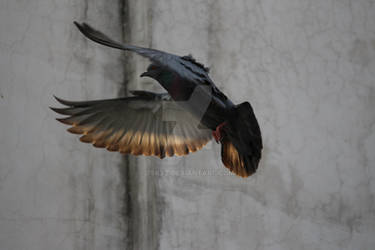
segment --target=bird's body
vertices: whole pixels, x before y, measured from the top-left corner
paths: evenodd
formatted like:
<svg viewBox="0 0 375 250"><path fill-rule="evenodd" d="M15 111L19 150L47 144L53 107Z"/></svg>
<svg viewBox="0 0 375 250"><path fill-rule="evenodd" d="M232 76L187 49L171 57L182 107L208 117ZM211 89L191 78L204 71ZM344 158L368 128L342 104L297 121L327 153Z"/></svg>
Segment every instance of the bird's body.
<svg viewBox="0 0 375 250"><path fill-rule="evenodd" d="M147 70L141 76L154 78L169 93L159 94L146 91L133 91L133 97L84 102L72 102L56 99L69 108L52 110L70 117L58 120L73 126L69 131L73 133L82 134L81 141L93 143L95 147L106 147L108 150L134 154L155 155L160 157L176 155L184 155L202 148L214 136L217 142L222 142L222 159L225 166L238 175L245 177L250 175L256 171L261 156L262 144L260 129L252 109L248 101L238 105L233 104L216 86L208 75L208 69L198 62L191 56L179 56L156 50L120 44L112 40L102 33L92 28L88 25L75 23L79 29L85 36L94 41L107 46L123 50L128 50L150 59L151 63Z"/></svg>

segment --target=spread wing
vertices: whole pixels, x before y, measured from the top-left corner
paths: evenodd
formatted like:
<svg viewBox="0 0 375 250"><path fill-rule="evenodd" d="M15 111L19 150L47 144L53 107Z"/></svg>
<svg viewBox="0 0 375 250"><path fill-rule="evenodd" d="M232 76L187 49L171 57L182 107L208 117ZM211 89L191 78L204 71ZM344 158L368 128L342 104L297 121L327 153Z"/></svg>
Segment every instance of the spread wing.
<svg viewBox="0 0 375 250"><path fill-rule="evenodd" d="M176 100L171 92L171 88L176 89L176 86L179 86L181 92L188 91L195 87L190 84L199 85L205 85L210 87L213 94L225 99L227 98L216 86L210 78L208 74L209 70L202 64L198 62L191 56L179 56L158 50L119 43L113 40L101 32L93 28L89 25L85 23L80 24L76 22L74 22L78 29L89 39L103 45L114 48L131 51L149 59L152 63L145 74L141 76L149 76L157 80L172 95L172 98ZM181 93L176 93L176 95L182 99ZM175 86L169 86L174 84L175 82Z"/></svg>
<svg viewBox="0 0 375 250"><path fill-rule="evenodd" d="M203 83L209 80L208 73L208 69L201 64L197 62L191 57L188 56L182 57L172 54L158 50L140 47L131 45L121 44L113 40L101 32L93 28L89 25L85 23L80 24L76 22L74 22L78 29L88 38L96 42L106 46L123 50L127 50L132 51L140 55L150 59L152 62L163 67L167 68L171 71L177 73L180 77L194 81L198 83Z"/></svg>
<svg viewBox="0 0 375 250"><path fill-rule="evenodd" d="M236 107L236 118L233 122L228 124L230 126L225 131L225 136L221 142L222 144L222 149L221 153L222 157L222 161L226 167L237 175L244 177L250 176L257 170L261 156L261 152L263 147L261 133L258 123L251 106L248 102L244 102Z"/></svg>
<svg viewBox="0 0 375 250"><path fill-rule="evenodd" d="M125 154L142 155L152 155L162 158L175 155L179 156L200 150L212 137L210 130L198 128L199 121L188 112L184 110L177 104L166 94L156 94L151 92L141 91L133 91L136 96L130 97L104 100L73 102L56 98L58 102L66 106L65 108L51 108L56 112L63 115L67 115L67 118L56 119L61 122L72 126L67 131L76 134L83 134L80 138L81 142L91 143L95 146L105 148L111 151L118 151Z"/></svg>

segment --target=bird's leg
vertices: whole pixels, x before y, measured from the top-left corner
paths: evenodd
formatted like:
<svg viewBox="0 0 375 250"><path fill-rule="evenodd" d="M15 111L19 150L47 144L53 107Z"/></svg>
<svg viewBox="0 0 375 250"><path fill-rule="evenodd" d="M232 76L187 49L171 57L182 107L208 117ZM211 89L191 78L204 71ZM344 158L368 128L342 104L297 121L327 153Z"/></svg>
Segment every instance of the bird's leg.
<svg viewBox="0 0 375 250"><path fill-rule="evenodd" d="M216 127L216 130L212 131L212 134L217 143L219 143L221 140L223 136L221 131L224 125L226 125L226 122L224 122L220 124Z"/></svg>

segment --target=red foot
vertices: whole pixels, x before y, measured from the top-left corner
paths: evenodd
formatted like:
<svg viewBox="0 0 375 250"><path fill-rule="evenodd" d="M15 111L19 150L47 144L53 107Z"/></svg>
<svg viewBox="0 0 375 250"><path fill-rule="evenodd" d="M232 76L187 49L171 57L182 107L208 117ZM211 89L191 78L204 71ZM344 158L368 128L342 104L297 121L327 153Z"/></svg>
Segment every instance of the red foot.
<svg viewBox="0 0 375 250"><path fill-rule="evenodd" d="M221 132L222 129L225 124L226 126L226 122L224 122L222 123L217 126L215 131L212 131L212 134L217 143L219 143L221 140L223 136Z"/></svg>

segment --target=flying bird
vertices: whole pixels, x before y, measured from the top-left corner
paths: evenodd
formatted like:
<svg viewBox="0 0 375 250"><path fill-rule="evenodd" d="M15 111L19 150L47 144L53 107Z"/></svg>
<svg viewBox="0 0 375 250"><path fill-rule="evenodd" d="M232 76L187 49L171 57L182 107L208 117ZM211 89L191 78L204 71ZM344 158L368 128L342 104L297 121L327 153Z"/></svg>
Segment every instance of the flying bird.
<svg viewBox="0 0 375 250"><path fill-rule="evenodd" d="M131 91L132 96L113 99L88 101L68 101L55 97L65 108L50 108L56 112L67 116L56 120L71 126L68 131L75 134L81 134L80 141L87 143L91 143L95 146L105 148L110 151L118 151L124 154L155 156L162 158L166 156L182 156L199 150L214 138L217 143L221 143L221 155L224 166L237 175L246 178L256 172L261 157L262 145L261 131L250 103L246 102L236 105L224 94L217 87L209 76L209 69L194 59L191 55L185 56L179 56L158 50L123 44L117 42L85 23L74 22L78 29L89 39L100 44L117 49L134 52L149 59L151 63L141 77L149 77L155 79L168 93L155 93L141 90Z"/></svg>

